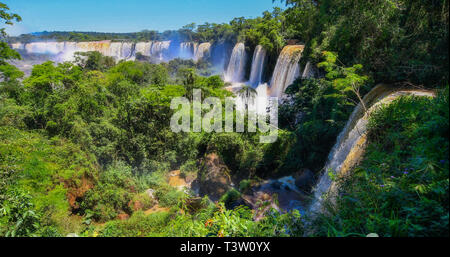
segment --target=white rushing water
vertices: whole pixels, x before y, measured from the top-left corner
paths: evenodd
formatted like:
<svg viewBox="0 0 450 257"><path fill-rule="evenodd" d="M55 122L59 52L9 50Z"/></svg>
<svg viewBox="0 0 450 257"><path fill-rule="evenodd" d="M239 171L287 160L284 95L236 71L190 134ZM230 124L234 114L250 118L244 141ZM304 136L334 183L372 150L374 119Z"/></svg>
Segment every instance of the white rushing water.
<svg viewBox="0 0 450 257"><path fill-rule="evenodd" d="M244 81L245 71L246 57L245 46L243 43L239 43L237 44L236 44L232 52L232 53L228 67L224 77L226 82L242 82Z"/></svg>
<svg viewBox="0 0 450 257"><path fill-rule="evenodd" d="M382 105L387 104L399 97L405 95L413 95L433 97L433 93L428 91L414 90L396 90L392 87L384 85L379 85L370 92L363 98L369 111L365 112L361 103L357 106L351 115L345 127L338 137L336 143L329 154L327 162L322 172L323 172L314 190L314 198L309 211L313 213L320 211L324 199L328 197L334 198L336 193L336 183L329 177L329 172L339 175L343 175L351 169L361 158L365 147L367 136L367 125L370 114Z"/></svg>
<svg viewBox="0 0 450 257"><path fill-rule="evenodd" d="M314 77L314 72L311 62L308 61L303 71L302 78L306 79Z"/></svg>
<svg viewBox="0 0 450 257"><path fill-rule="evenodd" d="M270 96L275 97L281 98L283 95L286 88L294 82L296 78L300 75L300 71L299 62L305 45L287 45L282 51L278 59L273 75L270 85Z"/></svg>
<svg viewBox="0 0 450 257"><path fill-rule="evenodd" d="M15 50L25 50L25 46L24 44L19 42L20 43L13 43L11 44L11 48Z"/></svg>
<svg viewBox="0 0 450 257"><path fill-rule="evenodd" d="M194 54L194 61L198 61L202 59L207 57L210 53L211 45L211 43L200 43L196 48Z"/></svg>
<svg viewBox="0 0 450 257"><path fill-rule="evenodd" d="M135 53L139 53L145 56L150 56L151 54L151 50L152 42L138 42L135 47Z"/></svg>
<svg viewBox="0 0 450 257"><path fill-rule="evenodd" d="M25 45L24 48L25 49L27 53L32 54L30 53L44 54L48 54L55 55L60 53L57 42L34 42Z"/></svg>
<svg viewBox="0 0 450 257"><path fill-rule="evenodd" d="M122 44L122 50L121 55L122 59L129 60L129 59L133 59L135 55L134 48L135 45L134 44L129 42L126 42Z"/></svg>
<svg viewBox="0 0 450 257"><path fill-rule="evenodd" d="M166 55L168 51L171 43L171 41L155 41L157 42L153 42L151 49L151 56L156 58L160 60L161 61L163 61L165 57L165 53Z"/></svg>
<svg viewBox="0 0 450 257"><path fill-rule="evenodd" d="M182 42L181 44L180 42L180 47L178 57L182 59L193 59L195 50L195 46L193 42Z"/></svg>
<svg viewBox="0 0 450 257"><path fill-rule="evenodd" d="M113 57L115 57L117 59L121 59L122 47L122 43L118 42L115 42L111 43L108 56Z"/></svg>
<svg viewBox="0 0 450 257"><path fill-rule="evenodd" d="M181 42L178 49L178 46L173 54L170 49L171 45L171 41L160 41L140 42L136 43L128 42L94 41L88 42L33 42L24 44L22 43L12 43L11 47L16 50L22 51L29 55L49 55L51 60L60 62L73 60L73 54L76 52L98 51L104 55L112 57L118 60L134 60L137 52L158 61L168 61L174 58L191 59L195 59L199 60L208 56L211 47L211 43L204 43L200 44L192 42Z"/></svg>
<svg viewBox="0 0 450 257"><path fill-rule="evenodd" d="M257 87L261 82L264 69L264 67L266 60L266 50L260 45L258 45L255 49L252 62L252 66L251 71L249 83L254 87Z"/></svg>

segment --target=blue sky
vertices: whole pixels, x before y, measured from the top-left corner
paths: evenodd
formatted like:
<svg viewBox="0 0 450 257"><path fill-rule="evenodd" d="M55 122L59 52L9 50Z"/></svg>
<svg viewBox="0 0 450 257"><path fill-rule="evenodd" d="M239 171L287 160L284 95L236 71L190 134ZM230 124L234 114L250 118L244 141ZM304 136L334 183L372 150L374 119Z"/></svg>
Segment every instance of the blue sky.
<svg viewBox="0 0 450 257"><path fill-rule="evenodd" d="M111 32L133 32L148 29L163 31L170 29L175 29L192 22L199 24L206 22L214 22L218 23L227 22L236 17L259 17L264 10L272 10L274 6L283 7L279 2L274 3L270 0L75 0L0 0L10 7L11 11L19 14L24 20L20 23L6 30L11 35L40 31L88 31Z"/></svg>

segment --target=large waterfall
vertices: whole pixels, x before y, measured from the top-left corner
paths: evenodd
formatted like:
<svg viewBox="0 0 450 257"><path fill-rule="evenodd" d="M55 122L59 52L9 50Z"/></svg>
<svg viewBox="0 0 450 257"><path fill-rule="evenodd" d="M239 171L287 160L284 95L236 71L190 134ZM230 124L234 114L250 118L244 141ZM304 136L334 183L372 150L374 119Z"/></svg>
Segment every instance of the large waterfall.
<svg viewBox="0 0 450 257"><path fill-rule="evenodd" d="M134 49L135 51L135 45L132 43L126 42L122 44L121 60L122 59L126 59L124 60L133 59L135 55Z"/></svg>
<svg viewBox="0 0 450 257"><path fill-rule="evenodd" d="M195 49L194 55L194 59L195 61L199 61L199 60L204 58L208 55L210 54L211 44L212 43L200 43Z"/></svg>
<svg viewBox="0 0 450 257"><path fill-rule="evenodd" d="M44 55L49 59L57 62L72 61L75 52L97 51L106 56L114 57L117 60L134 60L137 53L151 58L150 60L155 62L168 61L174 58L191 59L195 61L207 58L211 60L214 64L216 69L215 73L223 73L225 82L240 83L245 82L245 78L247 60L247 56L244 43L237 43L234 47L229 57L226 45L218 45L213 48L210 42L203 43L189 42L174 43L172 48L171 41L156 41L132 43L133 42L113 42L106 40L104 41L80 42L47 42L15 43L11 44L11 47L27 54L39 54ZM268 91L268 96L273 96L280 97L288 85L292 83L299 74L299 67L298 63L304 46L300 45L291 45L284 48L279 57ZM255 88L262 83L265 63L267 59L267 52L262 46L258 45L254 51L251 68L250 79L247 83ZM225 69L222 64L229 58L228 66Z"/></svg>
<svg viewBox="0 0 450 257"><path fill-rule="evenodd" d="M103 54L104 55L108 55L111 46L111 42L109 41L99 41L95 42L80 42L76 44L76 50L79 51L83 52L88 51L97 51ZM62 52L66 50L65 48L59 50Z"/></svg>
<svg viewBox="0 0 450 257"><path fill-rule="evenodd" d="M151 49L151 56L158 58L160 61L164 60L164 55L169 49L171 41L164 41L160 42L153 42Z"/></svg>
<svg viewBox="0 0 450 257"><path fill-rule="evenodd" d="M314 75L314 70L313 66L310 61L308 61L303 71L302 78L306 79L314 77L315 73Z"/></svg>
<svg viewBox="0 0 450 257"><path fill-rule="evenodd" d="M151 52L152 42L140 42L136 44L135 48L135 52L136 54L139 53L145 56L150 56Z"/></svg>
<svg viewBox="0 0 450 257"><path fill-rule="evenodd" d="M284 47L278 59L273 75L270 85L270 96L275 97L281 98L282 97L287 86L291 85L300 74L300 70L299 63L305 45L290 45L285 47Z"/></svg>
<svg viewBox="0 0 450 257"><path fill-rule="evenodd" d="M12 43L11 46L12 49L23 50L25 50L25 46L24 44L19 42L20 43Z"/></svg>
<svg viewBox="0 0 450 257"><path fill-rule="evenodd" d="M192 42L182 42L181 44L180 42L180 47L178 57L182 59L191 59L194 57L195 47L194 43Z"/></svg>
<svg viewBox="0 0 450 257"><path fill-rule="evenodd" d="M117 59L121 59L122 47L122 43L116 42L112 43L111 42L110 49L108 56L115 57Z"/></svg>
<svg viewBox="0 0 450 257"><path fill-rule="evenodd" d="M239 43L235 45L235 46L232 53L227 70L225 74L225 81L230 82L243 82L244 80L245 73L246 57L245 46L243 43Z"/></svg>
<svg viewBox="0 0 450 257"><path fill-rule="evenodd" d="M54 55L59 54L62 49L60 48L64 48L64 43L52 42L32 42L34 43L24 44L26 45L18 44L12 45L13 49L24 49L27 53L48 54Z"/></svg>
<svg viewBox="0 0 450 257"><path fill-rule="evenodd" d="M255 49L252 62L252 66L251 71L249 83L254 87L256 87L261 83L266 59L266 50L260 45L258 45Z"/></svg>
<svg viewBox="0 0 450 257"><path fill-rule="evenodd" d="M73 59L73 53L78 52L97 51L106 56L114 57L117 60L133 60L137 52L145 56L153 57L156 59L165 60L171 41L139 42L138 43L124 42L96 41L92 41L90 42L35 42L23 44L21 43L15 43L11 44L11 48L21 51L23 51L27 54L40 54L54 56L54 61L69 61ZM56 57L56 56L65 57L62 59Z"/></svg>
<svg viewBox="0 0 450 257"><path fill-rule="evenodd" d="M429 91L404 89L400 90L390 86L384 85L379 85L366 95L363 100L368 109L366 113L361 103L355 108L345 127L338 137L336 142L329 155L328 160L322 172L323 172L314 190L314 198L309 210L313 213L321 210L322 203L326 196L331 200L335 199L337 188L337 184L329 177L329 172L342 176L349 172L352 167L357 164L363 155L367 140L367 129L368 119L371 113L382 105L390 103L395 99L403 95L415 95L432 97L434 94Z"/></svg>

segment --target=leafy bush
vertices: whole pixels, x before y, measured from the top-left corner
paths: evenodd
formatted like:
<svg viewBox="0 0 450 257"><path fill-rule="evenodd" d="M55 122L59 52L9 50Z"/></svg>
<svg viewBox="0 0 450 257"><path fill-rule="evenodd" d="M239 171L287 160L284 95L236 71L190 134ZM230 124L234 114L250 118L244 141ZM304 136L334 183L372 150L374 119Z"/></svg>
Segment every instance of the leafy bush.
<svg viewBox="0 0 450 257"><path fill-rule="evenodd" d="M130 167L122 163L117 163L117 164L100 173L100 176L96 186L87 192L81 203L81 207L84 212L92 209L93 218L98 221L105 221L116 218L118 214L123 212L131 214L133 209L128 205L133 198L133 192L136 192L137 184L132 175Z"/></svg>
<svg viewBox="0 0 450 257"><path fill-rule="evenodd" d="M164 186L157 189L155 193L158 200L160 206L165 207L174 207L178 206L185 197L185 195L183 192L179 191L174 188L168 186Z"/></svg>
<svg viewBox="0 0 450 257"><path fill-rule="evenodd" d="M233 188L228 191L220 198L220 202L224 203L227 207L231 205L232 203L236 201L241 197L241 193L235 189Z"/></svg>

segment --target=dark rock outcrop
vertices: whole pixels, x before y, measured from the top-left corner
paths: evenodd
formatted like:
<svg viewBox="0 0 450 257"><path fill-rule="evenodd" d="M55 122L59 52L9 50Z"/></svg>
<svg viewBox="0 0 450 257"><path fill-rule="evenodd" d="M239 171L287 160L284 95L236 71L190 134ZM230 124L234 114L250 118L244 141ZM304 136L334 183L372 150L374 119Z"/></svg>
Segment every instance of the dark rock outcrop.
<svg viewBox="0 0 450 257"><path fill-rule="evenodd" d="M201 196L207 195L213 201L219 200L221 196L225 194L231 187L231 183L230 172L227 166L223 162L217 154L213 153L206 156L202 161L200 170L199 175L193 183L193 187L199 188L198 191Z"/></svg>
<svg viewBox="0 0 450 257"><path fill-rule="evenodd" d="M314 184L315 178L314 173L308 169L304 169L302 173L297 176L296 175L295 185L300 189L305 192L310 192Z"/></svg>

